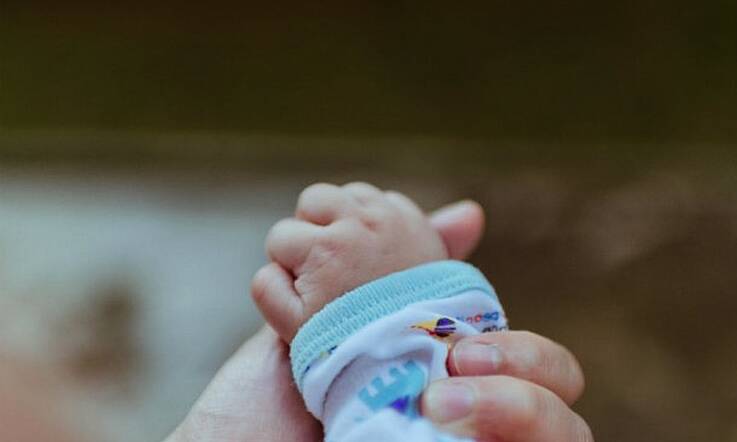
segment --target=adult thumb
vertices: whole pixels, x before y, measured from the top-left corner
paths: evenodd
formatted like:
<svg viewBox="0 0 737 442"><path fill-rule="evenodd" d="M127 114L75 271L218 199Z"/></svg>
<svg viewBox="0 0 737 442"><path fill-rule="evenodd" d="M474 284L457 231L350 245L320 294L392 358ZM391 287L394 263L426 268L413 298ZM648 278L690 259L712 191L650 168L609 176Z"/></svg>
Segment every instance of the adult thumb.
<svg viewBox="0 0 737 442"><path fill-rule="evenodd" d="M483 210L479 204L470 200L464 200L441 208L430 214L429 219L430 223L439 233L445 244L451 259L464 259L468 257L478 244L482 236L485 223L485 218Z"/></svg>

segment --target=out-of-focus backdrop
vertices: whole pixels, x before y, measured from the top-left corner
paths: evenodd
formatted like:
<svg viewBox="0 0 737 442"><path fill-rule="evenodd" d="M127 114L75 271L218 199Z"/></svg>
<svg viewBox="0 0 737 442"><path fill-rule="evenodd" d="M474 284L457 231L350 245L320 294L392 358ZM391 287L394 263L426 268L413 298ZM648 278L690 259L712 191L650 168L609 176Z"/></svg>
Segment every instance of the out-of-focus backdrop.
<svg viewBox="0 0 737 442"><path fill-rule="evenodd" d="M290 213L300 189L311 182L364 180L405 192L430 209L459 198L476 198L490 217L487 236L472 260L488 274L503 298L514 327L537 331L567 345L582 360L589 390L576 409L589 421L598 440L649 441L737 440L737 3L725 1L553 2L485 2L453 5L446 2L285 2L274 4L239 2L52 2L0 1L0 418L13 441L61 440L63 430L74 441L160 440L174 427L226 357L262 323L246 293L250 276L265 260L261 245L269 224Z"/></svg>

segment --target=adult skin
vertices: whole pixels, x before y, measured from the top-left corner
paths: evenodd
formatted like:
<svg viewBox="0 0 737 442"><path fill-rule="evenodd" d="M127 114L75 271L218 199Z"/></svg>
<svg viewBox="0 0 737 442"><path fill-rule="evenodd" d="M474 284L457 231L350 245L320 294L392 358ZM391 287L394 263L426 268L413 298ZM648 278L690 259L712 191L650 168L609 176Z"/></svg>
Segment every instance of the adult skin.
<svg viewBox="0 0 737 442"><path fill-rule="evenodd" d="M527 442L593 442L587 423L569 408L580 396L584 387L584 378L578 363L572 354L563 347L539 335L521 330L501 333L488 333L463 339L456 344L450 354L448 364L452 378L433 382L422 397L422 413L446 431L484 441ZM248 442L256 440L268 442L315 442L324 440L321 426L306 410L292 380L287 347L267 325L240 348L222 368L178 428L164 442ZM464 202L440 210L431 216L430 220L441 235L452 258L463 259L472 251L480 238L484 222L482 210L476 203Z"/></svg>
<svg viewBox="0 0 737 442"><path fill-rule="evenodd" d="M62 397L63 393L58 380L43 367L19 360L17 356L11 357L0 352L0 441L29 442L45 441L66 442L79 441L80 437L72 431L64 418Z"/></svg>

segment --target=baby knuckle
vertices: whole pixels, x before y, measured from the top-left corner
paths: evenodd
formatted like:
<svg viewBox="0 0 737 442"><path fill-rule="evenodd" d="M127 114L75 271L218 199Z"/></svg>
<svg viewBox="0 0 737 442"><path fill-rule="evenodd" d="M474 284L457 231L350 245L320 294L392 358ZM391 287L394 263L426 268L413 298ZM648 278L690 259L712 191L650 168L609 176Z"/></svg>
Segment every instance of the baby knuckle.
<svg viewBox="0 0 737 442"><path fill-rule="evenodd" d="M286 220L285 219L281 219L272 225L267 233L267 241L277 235L281 229L283 229Z"/></svg>
<svg viewBox="0 0 737 442"><path fill-rule="evenodd" d="M323 182L319 182L310 185L303 189L298 199L298 204L308 204L316 199L322 198L323 196L327 194L335 191L338 187L332 184L327 183Z"/></svg>
<svg viewBox="0 0 737 442"><path fill-rule="evenodd" d="M391 219L391 215L387 208L379 206L369 208L365 208L360 212L359 219L362 225L367 229L374 232L378 230Z"/></svg>
<svg viewBox="0 0 737 442"><path fill-rule="evenodd" d="M315 241L313 249L310 255L312 258L321 261L326 261L334 258L338 255L342 254L347 248L349 241L340 231L334 230L333 231L329 231L322 235Z"/></svg>
<svg viewBox="0 0 737 442"><path fill-rule="evenodd" d="M421 210L417 204L405 195L403 193L393 190L387 190L385 193L388 199L395 203L395 204L404 208L410 213L415 216L419 215L423 215Z"/></svg>
<svg viewBox="0 0 737 442"><path fill-rule="evenodd" d="M285 219L281 219L274 224L270 229L268 233L268 235L272 235L272 236L276 234L281 233L287 228L291 221L289 218L283 218Z"/></svg>
<svg viewBox="0 0 737 442"><path fill-rule="evenodd" d="M368 194L379 194L381 191L377 187L366 182L360 181L355 181L353 182L347 183L344 187L346 190L357 191Z"/></svg>
<svg viewBox="0 0 737 442"><path fill-rule="evenodd" d="M376 187L365 182L351 182L342 187L356 199L360 204L371 204L381 200L383 193Z"/></svg>
<svg viewBox="0 0 737 442"><path fill-rule="evenodd" d="M265 242L267 250L274 249L272 248L277 247L283 243L289 241L290 237L290 231L289 226L291 222L289 219L282 219L275 223L269 230L266 236Z"/></svg>

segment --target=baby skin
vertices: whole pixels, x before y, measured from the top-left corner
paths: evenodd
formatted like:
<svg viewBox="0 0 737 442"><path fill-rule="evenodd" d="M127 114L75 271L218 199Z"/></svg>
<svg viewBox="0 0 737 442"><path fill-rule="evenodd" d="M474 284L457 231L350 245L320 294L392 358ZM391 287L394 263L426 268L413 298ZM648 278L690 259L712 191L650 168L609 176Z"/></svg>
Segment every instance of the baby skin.
<svg viewBox="0 0 737 442"><path fill-rule="evenodd" d="M444 363L447 352L447 339L457 331L459 335L477 333L482 330L463 323L464 319L490 322L501 328L506 324L495 294L484 278L453 266L427 270L427 264L444 261L454 257L454 250L468 246L445 240L442 233L455 227L481 231L483 219L480 208L472 203L466 204L465 213L440 229L430 221L415 203L400 193L382 190L365 183L351 183L341 187L327 184L309 186L300 195L294 217L278 221L267 234L266 249L271 262L255 275L252 284L252 296L268 322L286 342L293 342L292 355L295 378L311 412L326 425L326 440L399 440L396 430L403 425L414 425L411 430L401 431L405 440L458 440L444 435L436 435L429 423L417 424L417 413L408 402L416 402L420 392L431 378L447 376ZM381 305L387 317L376 316L351 331L351 336L342 336L309 358L309 364L295 363L295 345L304 348L361 319L373 310L375 304ZM328 320L328 327L308 323L311 318L329 315L329 309L350 296L353 303L343 303L339 322ZM406 340L400 346L406 354L394 350L384 351L379 343L394 341L397 335ZM364 302L368 294L354 292L361 287L373 287L366 293L389 292L389 297ZM458 293L441 293L450 287L449 281L456 285L466 283L464 298L449 299ZM438 296L430 298L419 292L440 280ZM372 349L356 351L349 348L360 348L362 338ZM333 353L334 349L350 339L354 342ZM385 408L400 412L388 417ZM303 327L320 330L316 333L304 332ZM345 368L350 366L359 373L354 376ZM382 419L369 419L381 410ZM358 430L350 427L372 421ZM476 305L487 305L485 310L474 309ZM345 324L339 324L344 317L352 316ZM384 331L375 325L383 321ZM399 415L407 420L397 421Z"/></svg>
<svg viewBox="0 0 737 442"><path fill-rule="evenodd" d="M414 202L402 194L394 191L382 191L370 184L355 182L341 187L329 184L316 184L306 188L299 197L294 217L281 220L272 227L266 239L266 251L272 263L262 268L254 277L252 283L252 296L268 322L286 342L290 342L302 324L329 302L354 288L385 275L427 262L448 259L450 248L463 248L465 244L453 243L446 246L437 229ZM480 207L471 205L450 224L443 224L441 232L451 230L456 226L469 230L481 230L483 221Z"/></svg>

